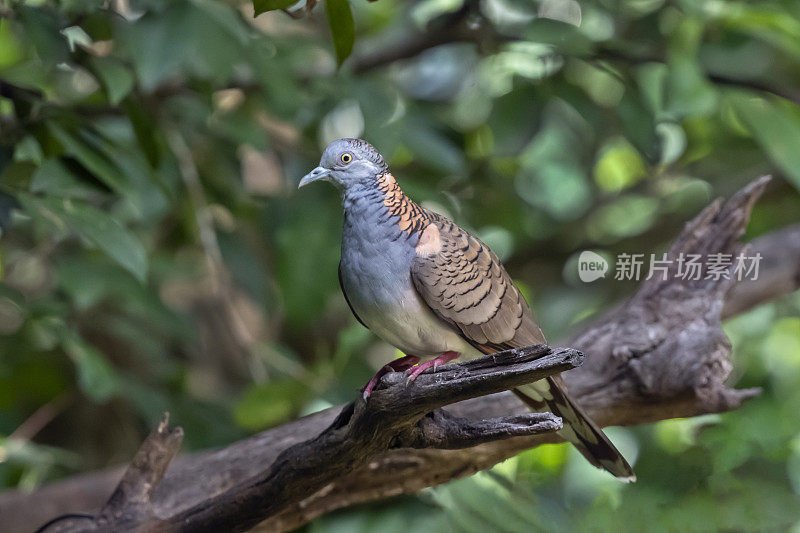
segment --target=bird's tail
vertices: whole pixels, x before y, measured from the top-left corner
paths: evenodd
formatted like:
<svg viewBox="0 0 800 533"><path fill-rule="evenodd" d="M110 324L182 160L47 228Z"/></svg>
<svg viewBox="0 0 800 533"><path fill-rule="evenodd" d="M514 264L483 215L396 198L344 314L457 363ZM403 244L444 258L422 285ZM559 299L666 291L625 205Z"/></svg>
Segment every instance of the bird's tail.
<svg viewBox="0 0 800 533"><path fill-rule="evenodd" d="M522 386L512 391L532 409L538 411L547 410L563 419L563 428L557 433L563 438L572 443L591 464L607 471L624 482L634 482L636 477L631 467L619 451L601 430L569 397L557 377L549 377L542 380Z"/></svg>

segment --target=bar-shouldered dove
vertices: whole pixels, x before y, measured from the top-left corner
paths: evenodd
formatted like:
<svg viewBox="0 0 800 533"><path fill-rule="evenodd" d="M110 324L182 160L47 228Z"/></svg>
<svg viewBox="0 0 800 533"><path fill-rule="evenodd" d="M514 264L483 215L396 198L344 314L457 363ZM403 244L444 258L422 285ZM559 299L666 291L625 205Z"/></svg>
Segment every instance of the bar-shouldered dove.
<svg viewBox="0 0 800 533"><path fill-rule="evenodd" d="M299 188L319 179L333 183L341 192L344 214L339 280L344 296L356 319L380 337L407 355L389 363L374 376L362 391L366 399L386 371L407 371L410 381L423 371L459 357L472 358L507 349L545 343L545 339L521 293L515 286L496 255L481 241L445 217L421 207L403 193L379 152L366 141L359 139L340 139L328 145L318 166L300 181ZM569 396L560 377L555 376L516 388L513 392L533 410L548 410L562 418L564 427L557 433L573 444L594 465L625 481L635 481L635 475L626 460L600 429Z"/></svg>

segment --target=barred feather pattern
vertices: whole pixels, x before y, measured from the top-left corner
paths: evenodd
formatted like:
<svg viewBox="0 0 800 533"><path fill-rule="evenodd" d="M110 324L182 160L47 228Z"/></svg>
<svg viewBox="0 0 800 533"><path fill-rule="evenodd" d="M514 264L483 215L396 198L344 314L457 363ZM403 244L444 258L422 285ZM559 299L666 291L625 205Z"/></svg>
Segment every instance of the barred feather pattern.
<svg viewBox="0 0 800 533"><path fill-rule="evenodd" d="M537 411L549 411L562 418L563 427L557 434L574 445L583 456L594 466L605 470L626 483L637 480L632 468L624 457L602 431L568 395L560 376L554 376L512 390L531 409Z"/></svg>
<svg viewBox="0 0 800 533"><path fill-rule="evenodd" d="M529 307L496 255L481 241L451 221L412 204L416 208L406 207L401 212L409 217L409 227L416 228L418 219L423 235L430 233L431 237L417 245L418 253L412 264L411 276L418 293L436 315L453 328L479 352L489 354L507 349L545 343L545 338L533 317ZM533 410L551 412L563 419L563 428L557 434L572 443L591 464L608 472L626 482L636 480L633 470L622 455L601 430L568 395L560 377L556 376L520 387L513 392ZM409 202L394 183L389 185L392 205L403 205ZM428 225L436 225L436 231L429 231Z"/></svg>
<svg viewBox="0 0 800 533"><path fill-rule="evenodd" d="M403 193L392 174L387 171L377 177L377 186L383 197L383 203L390 217L397 217L397 226L409 235L418 234L430 223L435 214L421 207Z"/></svg>

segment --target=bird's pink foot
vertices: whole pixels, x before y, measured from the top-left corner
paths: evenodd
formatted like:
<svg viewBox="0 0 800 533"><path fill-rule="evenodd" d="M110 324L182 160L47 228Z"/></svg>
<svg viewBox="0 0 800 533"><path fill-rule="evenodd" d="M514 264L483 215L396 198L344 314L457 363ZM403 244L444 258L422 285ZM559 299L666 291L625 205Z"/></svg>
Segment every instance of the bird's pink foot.
<svg viewBox="0 0 800 533"><path fill-rule="evenodd" d="M412 367L419 362L420 358L413 355L407 355L403 357L390 362L380 369L370 380L365 387L361 389L362 395L365 400L367 399L382 377L389 372L398 372L406 370Z"/></svg>
<svg viewBox="0 0 800 533"><path fill-rule="evenodd" d="M408 370L407 369L408 378L408 382L414 381L417 377L420 374L429 368L433 368L435 373L438 366L442 364L445 364L460 356L460 352L450 351L446 351L439 356L431 360L422 363Z"/></svg>

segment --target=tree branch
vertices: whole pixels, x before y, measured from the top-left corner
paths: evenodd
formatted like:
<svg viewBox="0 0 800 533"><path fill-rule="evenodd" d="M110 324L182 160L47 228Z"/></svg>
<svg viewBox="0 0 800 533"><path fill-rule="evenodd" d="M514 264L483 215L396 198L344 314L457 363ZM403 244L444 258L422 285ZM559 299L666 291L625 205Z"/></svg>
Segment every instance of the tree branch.
<svg viewBox="0 0 800 533"><path fill-rule="evenodd" d="M503 393L467 399L426 417L431 408L478 394L477 388L466 393L457 380L463 366L451 366L434 375L426 374L405 390L399 375L388 375L370 403L326 410L262 433L219 450L177 458L152 495L152 507L164 531L180 530L183 518L200 524L213 514L217 528L256 523L258 514L271 516L256 527L266 532L293 529L323 513L357 503L410 493L482 470L529 447L558 440L551 431L557 421L533 416L512 394ZM733 409L758 393L758 389L734 390L723 384L730 371L730 345L721 328L721 319L764 301L752 294L771 279L783 280L767 292L770 299L797 288L800 228L794 227L754 240L749 254L762 253L764 259L758 280L737 285L729 279L682 280L671 275L664 281L657 275L643 282L636 295L583 328L566 343L588 353L584 365L563 375L572 395L600 425L628 425ZM0 510L6 532L27 531L44 517L72 511L97 509L119 479L119 471L109 471L56 482L30 495L0 493ZM737 239L742 235L752 206L767 184L768 177L753 182L727 202L715 201L686 226L669 251L670 259L685 254L737 253L743 249ZM327 447L344 433L368 457L359 461L339 446ZM261 483L267 483L279 475L287 485L279 492L259 492ZM237 493L247 501L241 520L230 515ZM414 412L415 424L403 426L394 405ZM297 462L297 450L316 450L320 455L310 463ZM398 404L384 400L391 389L414 396ZM498 370L494 365L481 369L468 366L468 373L481 372L480 381ZM433 401L440 386L451 396ZM479 391L484 395L501 388L498 383ZM369 409L379 410L382 415L362 418ZM470 364L489 364L484 360Z"/></svg>
<svg viewBox="0 0 800 533"><path fill-rule="evenodd" d="M461 43L473 43L483 49L490 49L501 43L520 41L519 37L502 34L495 29L491 22L480 14L471 18L454 16L446 18L423 31L415 32L401 39L370 52L355 56L348 63L355 74L362 74L392 64L397 61L414 58L429 49L446 44ZM742 79L706 71L705 76L714 84L753 90L771 94L800 104L800 91L789 88L781 88L755 80ZM580 58L592 61L613 61L636 65L650 62L663 63L667 60L662 55L638 56L610 47L600 47L593 55Z"/></svg>
<svg viewBox="0 0 800 533"><path fill-rule="evenodd" d="M499 33L488 19L480 13L480 9L477 2L466 2L462 8L453 13L441 16L430 23L424 31L415 31L375 50L353 57L348 61L349 67L355 74L362 74L398 61L415 57L429 49L446 44L467 42L476 44L481 50L493 49L498 44L519 39Z"/></svg>
<svg viewBox="0 0 800 533"><path fill-rule="evenodd" d="M154 490L161 481L171 461L179 451L183 438L183 432L180 427L172 429L168 428L169 416L165 414L156 429L149 435L140 448L111 497L101 510L96 520L97 526L125 529L128 524L133 525L139 524L154 517L151 504L151 500Z"/></svg>
<svg viewBox="0 0 800 533"><path fill-rule="evenodd" d="M711 72L705 72L705 76L714 84L753 90L768 93L800 104L800 91L790 88L783 88L769 85L757 80L737 78ZM601 47L593 56L586 59L606 61L615 61L632 65L639 65L647 63L664 63L668 60L663 54L641 55L633 55L619 49L608 47Z"/></svg>
<svg viewBox="0 0 800 533"><path fill-rule="evenodd" d="M367 402L361 398L343 408L331 425L318 436L285 449L268 468L221 494L165 519L156 519L150 499L182 437L181 429L168 432L165 419L144 444L112 496L90 526L83 520L72 529L59 526L58 532L94 530L111 532L132 531L246 531L265 519L283 512L294 503L305 500L333 481L390 449L403 447L448 449L468 447L514 436L529 436L561 429L561 419L549 413L507 417L475 423L448 414L439 408L451 403L498 392L577 367L583 362L584 354L572 349L552 349L544 344L500 353L477 360L441 367L438 372L421 374L414 382L406 383L405 374L393 374L384 379Z"/></svg>
<svg viewBox="0 0 800 533"><path fill-rule="evenodd" d="M789 226L754 239L748 246L749 254L759 254L763 257L761 275L756 279L747 279L733 285L726 296L723 311L723 318L730 318L760 304L800 289L800 223Z"/></svg>
<svg viewBox="0 0 800 533"><path fill-rule="evenodd" d="M36 533L64 533L74 531L124 530L145 523L154 519L151 499L154 491L162 479L170 462L179 451L183 438L182 428L169 429L169 414L164 414L162 420L145 440L109 499L96 516L77 514L73 513L51 520L38 529Z"/></svg>

